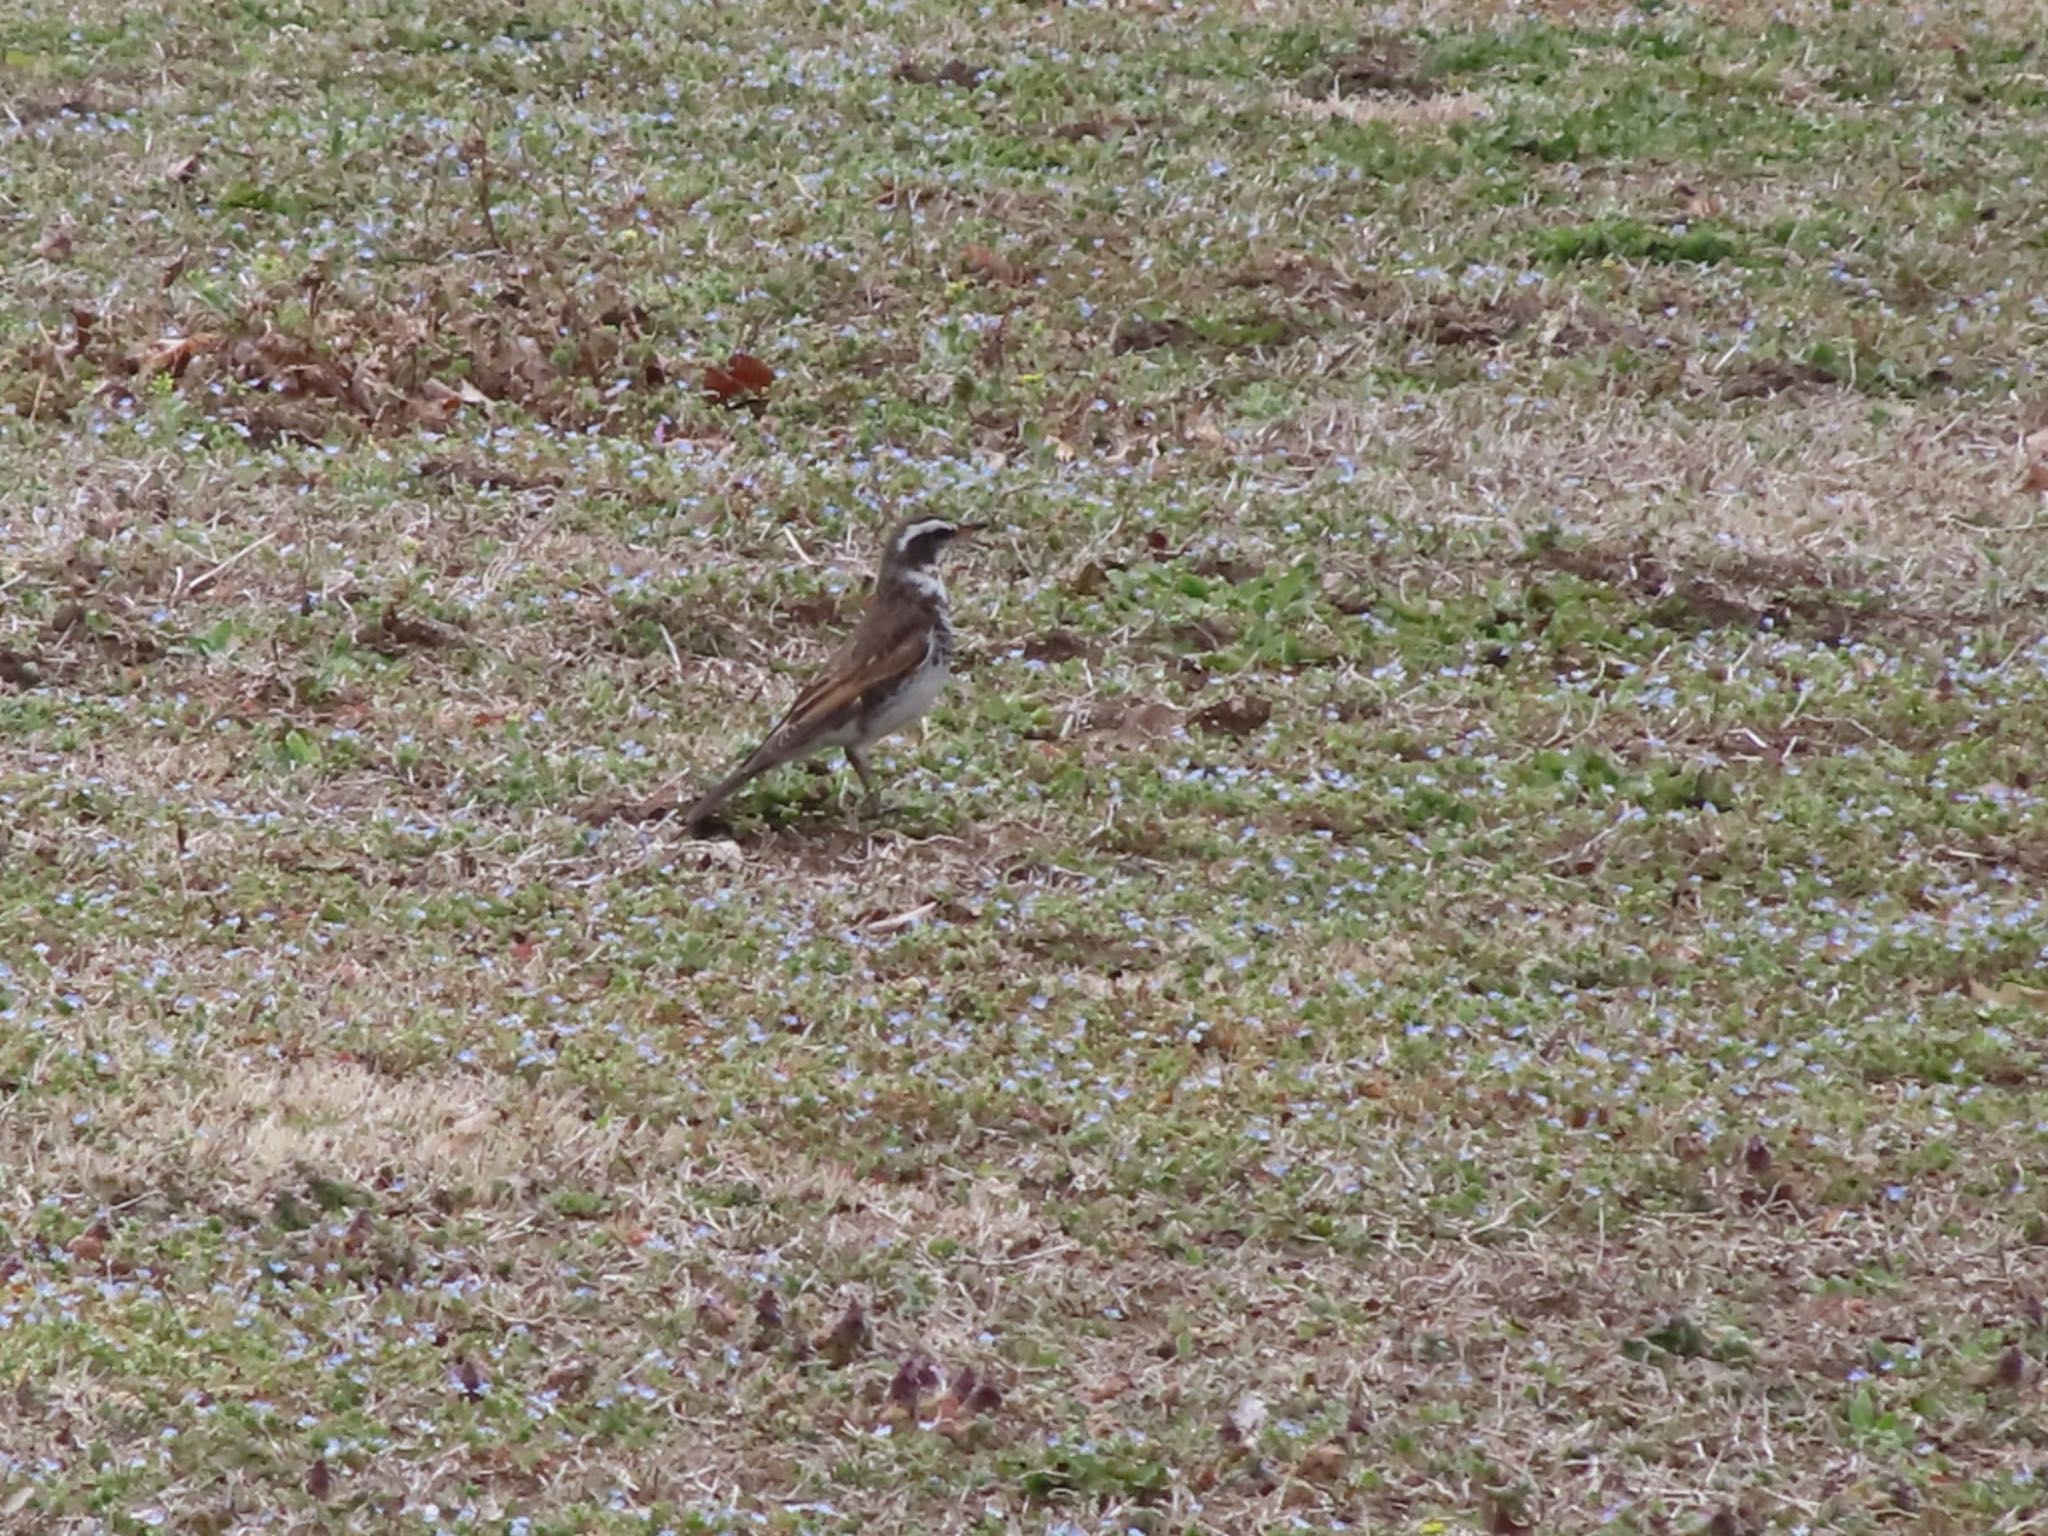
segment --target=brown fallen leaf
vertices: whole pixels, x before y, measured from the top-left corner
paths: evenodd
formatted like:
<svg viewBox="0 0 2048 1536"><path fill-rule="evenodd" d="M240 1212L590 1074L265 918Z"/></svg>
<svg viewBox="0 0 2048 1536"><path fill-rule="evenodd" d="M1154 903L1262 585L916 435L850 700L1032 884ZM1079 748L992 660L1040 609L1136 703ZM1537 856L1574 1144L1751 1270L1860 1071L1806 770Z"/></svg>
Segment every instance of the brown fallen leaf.
<svg viewBox="0 0 2048 1536"><path fill-rule="evenodd" d="M1973 980L1969 984L1969 993L1974 1001L2012 1008L2048 1012L2048 988L2009 981L1992 986Z"/></svg>
<svg viewBox="0 0 2048 1536"><path fill-rule="evenodd" d="M2027 463L2027 467L2022 484L2022 490L2048 496L2048 428L2043 428L2028 435L2021 444Z"/></svg>
<svg viewBox="0 0 2048 1536"><path fill-rule="evenodd" d="M96 1221L84 1231L75 1236L66 1246L67 1251L73 1259L86 1264L96 1263L103 1257L107 1240L111 1235L111 1227L103 1219Z"/></svg>
<svg viewBox="0 0 2048 1536"><path fill-rule="evenodd" d="M738 1314L722 1293L714 1291L707 1294L699 1303L697 1309L697 1318L700 1329L713 1337L722 1337L730 1333L738 1325Z"/></svg>
<svg viewBox="0 0 2048 1536"><path fill-rule="evenodd" d="M52 226L45 231L35 248L37 256L47 261L58 262L65 260L72 252L74 244L72 231L69 225L60 223Z"/></svg>
<svg viewBox="0 0 2048 1536"><path fill-rule="evenodd" d="M1085 563L1063 586L1068 595L1083 597L1099 596L1110 588L1106 571L1099 563L1091 560Z"/></svg>
<svg viewBox="0 0 2048 1536"><path fill-rule="evenodd" d="M35 658L23 653L0 647L0 682L14 687L29 688L40 686L41 676Z"/></svg>
<svg viewBox="0 0 2048 1536"><path fill-rule="evenodd" d="M773 382L776 375L770 366L758 358L749 354L735 352L727 359L726 370L743 389L764 392Z"/></svg>
<svg viewBox="0 0 2048 1536"><path fill-rule="evenodd" d="M1180 714L1171 706L1159 701L1152 701L1133 708L1125 714L1112 733L1112 742L1121 747L1136 747L1170 735L1180 724Z"/></svg>
<svg viewBox="0 0 2048 1536"><path fill-rule="evenodd" d="M936 1406L928 1428L966 1448L981 1439L979 1420L986 1420L1000 1410L1004 1396L997 1382L980 1375L972 1366L966 1366L956 1374Z"/></svg>
<svg viewBox="0 0 2048 1536"><path fill-rule="evenodd" d="M406 615L395 606L387 604L376 623L361 627L355 636L356 644L392 659L411 649L428 649L455 646L465 642L461 632L447 625Z"/></svg>
<svg viewBox="0 0 2048 1536"><path fill-rule="evenodd" d="M1249 737L1268 723L1272 715L1272 706L1268 700L1252 694L1219 701L1194 715L1195 726L1205 731L1241 739Z"/></svg>
<svg viewBox="0 0 2048 1536"><path fill-rule="evenodd" d="M1193 326L1178 318L1172 317L1157 319L1140 316L1131 316L1118 323L1112 335L1111 348L1113 356L1184 345L1198 338Z"/></svg>
<svg viewBox="0 0 2048 1536"><path fill-rule="evenodd" d="M1308 1481L1320 1484L1332 1483L1341 1479L1347 1470L1349 1459L1346 1449L1334 1442L1326 1442L1307 1451L1296 1466L1297 1474Z"/></svg>
<svg viewBox="0 0 2048 1536"><path fill-rule="evenodd" d="M894 69L894 78L902 82L921 85L945 84L968 88L974 87L994 71L989 67L973 65L962 59L956 58L937 66L906 58Z"/></svg>
<svg viewBox="0 0 2048 1536"><path fill-rule="evenodd" d="M1097 648L1071 630L1057 629L1027 640L1022 648L1024 657L1028 660L1056 663L1081 657L1093 658Z"/></svg>
<svg viewBox="0 0 2048 1536"><path fill-rule="evenodd" d="M1127 1373L1119 1371L1097 1382L1082 1386L1077 1394L1083 1402L1096 1405L1113 1401L1127 1394L1134 1386L1133 1380Z"/></svg>
<svg viewBox="0 0 2048 1536"><path fill-rule="evenodd" d="M970 243L962 251L962 266L968 275L994 283L1010 286L1024 286L1032 280L1032 274L1027 268L985 245Z"/></svg>
<svg viewBox="0 0 2048 1536"><path fill-rule="evenodd" d="M201 168L203 157L200 153L193 153L174 162L168 167L166 173L167 179L176 184L183 185L190 183Z"/></svg>
<svg viewBox="0 0 2048 1536"><path fill-rule="evenodd" d="M706 367L701 383L706 397L718 404L732 408L749 407L758 410L766 391L775 378L773 369L757 357L738 352L731 354L723 366Z"/></svg>
<svg viewBox="0 0 2048 1536"><path fill-rule="evenodd" d="M595 1367L587 1360L575 1358L551 1369L543 1379L543 1389L562 1398L574 1398L584 1393L595 1378Z"/></svg>
<svg viewBox="0 0 2048 1536"><path fill-rule="evenodd" d="M331 1473L325 1457L320 1457L313 1462L306 1475L304 1483L305 1490L312 1498L324 1500L329 1495L332 1485Z"/></svg>
<svg viewBox="0 0 2048 1536"><path fill-rule="evenodd" d="M140 379L146 379L159 372L168 373L174 381L181 377L194 358L211 351L218 345L220 339L216 334L202 332L187 336L164 336L140 343L130 348L124 360L129 370Z"/></svg>

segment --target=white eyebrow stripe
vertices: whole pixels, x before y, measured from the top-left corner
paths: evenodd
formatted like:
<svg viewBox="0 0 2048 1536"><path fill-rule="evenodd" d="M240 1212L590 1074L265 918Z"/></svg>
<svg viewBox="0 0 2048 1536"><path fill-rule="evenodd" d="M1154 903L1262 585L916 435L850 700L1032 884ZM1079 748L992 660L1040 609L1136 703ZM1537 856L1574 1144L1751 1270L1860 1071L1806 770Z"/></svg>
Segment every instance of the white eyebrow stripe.
<svg viewBox="0 0 2048 1536"><path fill-rule="evenodd" d="M897 537L894 547L897 553L903 553L919 539L939 531L950 533L956 531L956 526L951 520L934 518L917 522L906 527Z"/></svg>

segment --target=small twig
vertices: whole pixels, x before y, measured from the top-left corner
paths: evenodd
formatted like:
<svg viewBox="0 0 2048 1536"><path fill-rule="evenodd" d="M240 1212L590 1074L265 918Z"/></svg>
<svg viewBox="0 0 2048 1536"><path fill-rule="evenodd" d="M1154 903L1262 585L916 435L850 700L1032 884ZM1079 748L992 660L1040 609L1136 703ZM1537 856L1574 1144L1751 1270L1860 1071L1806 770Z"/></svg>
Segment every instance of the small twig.
<svg viewBox="0 0 2048 1536"><path fill-rule="evenodd" d="M679 679L684 677L684 670L676 644L667 625L661 624L659 630L676 674Z"/></svg>
<svg viewBox="0 0 2048 1536"><path fill-rule="evenodd" d="M251 554L275 541L278 535L277 530L273 530L250 543L174 593L174 598L193 595L219 578Z"/></svg>
<svg viewBox="0 0 2048 1536"><path fill-rule="evenodd" d="M509 248L496 225L492 204L492 183L489 146L492 115L487 106L475 137L476 151L472 166L477 186L478 203L482 220L492 245L501 252L508 252Z"/></svg>

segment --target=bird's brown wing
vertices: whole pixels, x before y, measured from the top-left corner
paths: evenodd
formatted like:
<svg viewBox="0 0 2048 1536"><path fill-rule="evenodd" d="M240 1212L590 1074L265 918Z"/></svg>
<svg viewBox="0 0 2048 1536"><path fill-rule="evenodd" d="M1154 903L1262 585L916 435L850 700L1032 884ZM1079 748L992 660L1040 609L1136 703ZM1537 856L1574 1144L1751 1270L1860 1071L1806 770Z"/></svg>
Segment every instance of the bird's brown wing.
<svg viewBox="0 0 2048 1536"><path fill-rule="evenodd" d="M871 603L856 631L796 699L771 732L730 775L702 795L684 814L694 825L751 779L807 753L810 740L839 728L860 711L870 691L891 687L921 664L931 641L930 611L916 604Z"/></svg>
<svg viewBox="0 0 2048 1536"><path fill-rule="evenodd" d="M909 676L922 663L930 643L931 615L922 606L897 603L871 605L854 634L797 697L764 745L790 745L814 732L832 729L858 710L870 690L885 688Z"/></svg>

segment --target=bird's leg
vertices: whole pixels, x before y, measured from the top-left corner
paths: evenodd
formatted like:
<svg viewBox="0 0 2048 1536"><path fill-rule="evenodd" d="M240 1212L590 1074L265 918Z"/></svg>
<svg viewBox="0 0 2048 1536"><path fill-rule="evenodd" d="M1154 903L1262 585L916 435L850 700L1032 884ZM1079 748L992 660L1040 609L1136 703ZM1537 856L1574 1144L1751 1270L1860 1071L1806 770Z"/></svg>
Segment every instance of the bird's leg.
<svg viewBox="0 0 2048 1536"><path fill-rule="evenodd" d="M881 795L866 754L861 748L849 747L845 750L847 758L855 770L863 787L864 795L859 814L870 818L881 810Z"/></svg>

